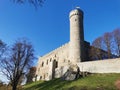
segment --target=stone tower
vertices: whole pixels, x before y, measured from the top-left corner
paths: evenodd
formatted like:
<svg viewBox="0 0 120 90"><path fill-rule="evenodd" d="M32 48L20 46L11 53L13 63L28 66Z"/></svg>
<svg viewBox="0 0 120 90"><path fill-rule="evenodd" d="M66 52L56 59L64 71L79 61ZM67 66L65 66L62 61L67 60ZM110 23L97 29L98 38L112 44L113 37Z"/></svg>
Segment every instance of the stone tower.
<svg viewBox="0 0 120 90"><path fill-rule="evenodd" d="M75 9L71 11L69 15L70 23L70 52L69 56L70 54L69 58L70 56L70 61L74 64L81 62L84 60L84 37L83 22L83 11L79 9L81 8L75 8Z"/></svg>

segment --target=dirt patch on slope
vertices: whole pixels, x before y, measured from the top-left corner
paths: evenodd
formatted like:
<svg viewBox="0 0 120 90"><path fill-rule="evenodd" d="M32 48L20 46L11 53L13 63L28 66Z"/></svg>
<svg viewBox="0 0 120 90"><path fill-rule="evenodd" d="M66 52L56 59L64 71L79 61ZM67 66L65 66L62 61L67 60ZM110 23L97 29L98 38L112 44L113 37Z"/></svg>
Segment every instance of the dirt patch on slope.
<svg viewBox="0 0 120 90"><path fill-rule="evenodd" d="M120 79L115 82L115 86L116 86L118 90L120 90Z"/></svg>

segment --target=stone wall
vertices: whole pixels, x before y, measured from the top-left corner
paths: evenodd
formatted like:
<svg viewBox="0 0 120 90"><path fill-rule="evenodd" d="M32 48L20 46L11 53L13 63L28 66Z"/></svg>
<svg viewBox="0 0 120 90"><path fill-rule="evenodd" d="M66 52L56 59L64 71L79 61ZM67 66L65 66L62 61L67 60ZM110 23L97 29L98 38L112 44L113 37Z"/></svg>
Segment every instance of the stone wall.
<svg viewBox="0 0 120 90"><path fill-rule="evenodd" d="M99 60L95 61L83 62L76 64L79 66L80 70L81 71L85 71L93 73L120 73L120 58L115 58L117 59L111 59L101 60L97 61Z"/></svg>
<svg viewBox="0 0 120 90"><path fill-rule="evenodd" d="M40 57L37 65L36 75L39 77L37 80L41 80L39 79L44 80L50 80L54 77L55 77L54 73L55 75L55 70L56 68L60 68L60 67L68 65L68 62L70 62L69 57L69 43L67 43L63 45L58 48L47 54L42 57Z"/></svg>
<svg viewBox="0 0 120 90"><path fill-rule="evenodd" d="M63 76L67 71L69 69L69 65L65 66L63 66L55 69L55 78L59 78Z"/></svg>

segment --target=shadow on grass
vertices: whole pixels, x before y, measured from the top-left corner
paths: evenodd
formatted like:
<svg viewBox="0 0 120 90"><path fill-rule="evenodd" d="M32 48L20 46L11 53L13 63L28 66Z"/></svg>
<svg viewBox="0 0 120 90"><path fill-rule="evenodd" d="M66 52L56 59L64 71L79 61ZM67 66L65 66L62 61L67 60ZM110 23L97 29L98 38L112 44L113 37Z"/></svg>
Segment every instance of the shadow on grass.
<svg viewBox="0 0 120 90"><path fill-rule="evenodd" d="M118 78L119 80L120 74L94 74L92 75L91 75L87 77L79 79L72 81L65 81L60 79L56 79L49 81L45 81L35 82L24 86L26 87L22 90L117 90L115 86L114 85L115 82Z"/></svg>
<svg viewBox="0 0 120 90"><path fill-rule="evenodd" d="M73 81L64 81L60 79L56 79L49 81L45 81L42 83L37 84L33 86L29 87L23 90L64 90L60 88L62 88L63 87L64 88L65 85L69 84Z"/></svg>

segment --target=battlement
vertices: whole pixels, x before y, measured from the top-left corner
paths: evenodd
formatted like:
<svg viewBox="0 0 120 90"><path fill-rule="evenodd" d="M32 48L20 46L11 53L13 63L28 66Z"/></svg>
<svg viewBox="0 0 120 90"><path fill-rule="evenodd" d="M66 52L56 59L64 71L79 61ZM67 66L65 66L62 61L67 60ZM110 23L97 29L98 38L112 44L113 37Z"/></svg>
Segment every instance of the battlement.
<svg viewBox="0 0 120 90"><path fill-rule="evenodd" d="M78 8L77 8L73 10L72 10L69 15L69 19L70 18L75 15L78 15L83 16L83 11Z"/></svg>

